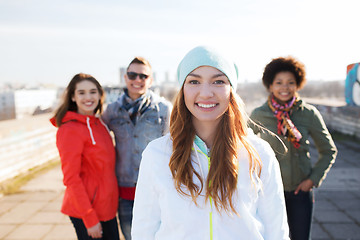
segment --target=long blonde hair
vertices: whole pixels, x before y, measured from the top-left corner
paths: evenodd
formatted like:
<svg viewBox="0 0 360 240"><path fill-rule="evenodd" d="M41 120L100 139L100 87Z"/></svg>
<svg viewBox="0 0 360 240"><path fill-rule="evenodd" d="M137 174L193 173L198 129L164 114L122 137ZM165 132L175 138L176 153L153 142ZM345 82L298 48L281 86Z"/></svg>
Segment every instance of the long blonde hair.
<svg viewBox="0 0 360 240"><path fill-rule="evenodd" d="M230 97L230 102L227 110L224 114L217 128L214 141L210 155L211 162L208 176L206 180L205 187L206 192L205 197L207 201L211 197L218 212L222 210L226 212L236 212L232 198L237 186L238 174L238 149L244 146L249 156L249 174L252 180L254 175L260 176L262 165L261 161L256 151L252 146L247 139L247 122L248 118L242 101L231 88ZM170 133L173 143L173 151L170 160L169 165L177 191L183 195L190 196L195 203L197 198L204 188L204 183L202 178L192 165L190 158L195 135L195 130L191 120L192 116L185 104L183 87L181 88L175 100L170 120ZM200 186L195 184L193 178L194 174L200 181Z"/></svg>

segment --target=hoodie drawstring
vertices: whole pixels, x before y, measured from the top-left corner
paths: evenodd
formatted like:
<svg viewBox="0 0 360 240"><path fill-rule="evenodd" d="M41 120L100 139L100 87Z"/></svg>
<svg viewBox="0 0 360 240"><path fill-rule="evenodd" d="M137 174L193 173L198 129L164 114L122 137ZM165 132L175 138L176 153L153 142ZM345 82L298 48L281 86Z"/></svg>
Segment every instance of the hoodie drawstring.
<svg viewBox="0 0 360 240"><path fill-rule="evenodd" d="M89 131L93 146L94 145L96 145L96 143L93 136L92 130L90 124L90 119L91 118L87 117L87 121L86 119L88 129Z"/></svg>
<svg viewBox="0 0 360 240"><path fill-rule="evenodd" d="M99 119L102 125L106 128L110 135L110 131L108 127L103 121L100 117Z"/></svg>

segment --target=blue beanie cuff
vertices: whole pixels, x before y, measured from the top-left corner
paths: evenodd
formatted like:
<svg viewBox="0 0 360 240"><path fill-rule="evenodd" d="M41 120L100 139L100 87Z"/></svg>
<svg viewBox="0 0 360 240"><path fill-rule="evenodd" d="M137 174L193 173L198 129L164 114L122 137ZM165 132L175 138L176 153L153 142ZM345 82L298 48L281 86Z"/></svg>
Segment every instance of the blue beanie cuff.
<svg viewBox="0 0 360 240"><path fill-rule="evenodd" d="M216 68L225 74L229 80L232 87L236 91L238 80L238 68L234 62L226 58L221 54L217 51L209 47L200 46L195 48L188 52L180 63L177 70L177 75L178 81L182 86L189 73L190 73L197 68L203 66L210 66Z"/></svg>

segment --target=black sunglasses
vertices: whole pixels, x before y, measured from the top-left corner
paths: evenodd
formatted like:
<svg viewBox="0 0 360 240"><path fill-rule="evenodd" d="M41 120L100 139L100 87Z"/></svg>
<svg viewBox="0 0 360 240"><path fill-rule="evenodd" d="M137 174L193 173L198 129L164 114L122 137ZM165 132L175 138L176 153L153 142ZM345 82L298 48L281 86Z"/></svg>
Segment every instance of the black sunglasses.
<svg viewBox="0 0 360 240"><path fill-rule="evenodd" d="M148 75L134 72L127 72L127 75L130 80L136 80L136 79L138 75L141 80L145 80L149 77Z"/></svg>

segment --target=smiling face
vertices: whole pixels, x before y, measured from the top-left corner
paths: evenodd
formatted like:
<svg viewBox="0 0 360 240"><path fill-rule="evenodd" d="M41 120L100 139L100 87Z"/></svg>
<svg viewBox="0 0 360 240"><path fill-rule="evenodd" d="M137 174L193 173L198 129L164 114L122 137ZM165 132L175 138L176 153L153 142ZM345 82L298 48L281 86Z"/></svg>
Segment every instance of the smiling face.
<svg viewBox="0 0 360 240"><path fill-rule="evenodd" d="M94 115L94 111L98 105L101 97L98 89L95 84L90 81L84 80L78 83L77 82L75 89L74 94L72 97L72 101L76 102L77 107L77 111L79 114L86 115Z"/></svg>
<svg viewBox="0 0 360 240"><path fill-rule="evenodd" d="M280 72L276 74L274 79L272 83L269 87L269 90L274 96L280 104L283 104L287 102L293 98L297 90L298 89L296 80L294 74L290 72Z"/></svg>
<svg viewBox="0 0 360 240"><path fill-rule="evenodd" d="M214 124L214 128L217 125L221 118L228 108L230 99L230 91L231 85L226 75L217 69L209 66L202 66L191 72L186 78L184 84L184 98L186 106L192 115L192 120L195 127L199 124L207 123Z"/></svg>
<svg viewBox="0 0 360 240"><path fill-rule="evenodd" d="M133 73L142 74L148 76L147 78L143 79L141 79L139 75L133 80L129 79L128 75L126 73L125 76L124 76L129 96L132 100L135 100L145 93L151 86L153 80L151 74L152 76L151 70L149 66L143 64L133 63L128 67L127 72L128 73Z"/></svg>

